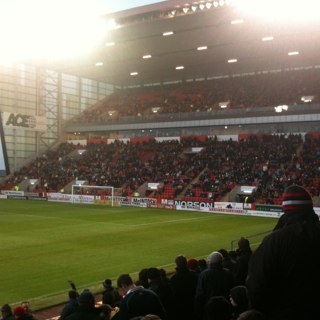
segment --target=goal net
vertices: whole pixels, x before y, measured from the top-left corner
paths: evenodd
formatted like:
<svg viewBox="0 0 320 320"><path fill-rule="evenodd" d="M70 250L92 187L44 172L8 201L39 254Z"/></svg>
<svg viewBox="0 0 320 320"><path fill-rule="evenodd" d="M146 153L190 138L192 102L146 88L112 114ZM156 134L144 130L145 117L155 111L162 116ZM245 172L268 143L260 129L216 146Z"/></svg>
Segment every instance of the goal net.
<svg viewBox="0 0 320 320"><path fill-rule="evenodd" d="M114 187L110 186L100 186L80 185L72 185L72 203L87 203L102 204L114 206Z"/></svg>

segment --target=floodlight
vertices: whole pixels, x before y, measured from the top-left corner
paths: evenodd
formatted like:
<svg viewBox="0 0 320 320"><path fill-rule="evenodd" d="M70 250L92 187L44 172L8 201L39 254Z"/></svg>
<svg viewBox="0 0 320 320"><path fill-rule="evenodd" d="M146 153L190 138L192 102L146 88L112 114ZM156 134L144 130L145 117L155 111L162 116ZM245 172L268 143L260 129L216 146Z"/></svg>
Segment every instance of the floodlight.
<svg viewBox="0 0 320 320"><path fill-rule="evenodd" d="M272 36L265 36L267 37L263 37L262 40L263 41L270 41L274 40L274 37Z"/></svg>
<svg viewBox="0 0 320 320"><path fill-rule="evenodd" d="M211 2L207 2L206 4L206 8L209 9L212 7L212 3Z"/></svg>
<svg viewBox="0 0 320 320"><path fill-rule="evenodd" d="M145 56L144 54L142 58L145 59L149 59L153 56L150 54L146 54Z"/></svg>
<svg viewBox="0 0 320 320"><path fill-rule="evenodd" d="M104 63L101 61L97 62L96 61L95 66L99 67L97 66L103 66Z"/></svg>
<svg viewBox="0 0 320 320"><path fill-rule="evenodd" d="M201 46L197 47L197 49L198 51L207 50L207 46Z"/></svg>
<svg viewBox="0 0 320 320"><path fill-rule="evenodd" d="M134 71L135 72L131 72L130 75L133 76L139 75L138 74L138 72Z"/></svg>
<svg viewBox="0 0 320 320"><path fill-rule="evenodd" d="M197 9L197 6L193 5L191 8L194 13Z"/></svg>
<svg viewBox="0 0 320 320"><path fill-rule="evenodd" d="M165 32L161 35L165 36L169 36L174 34L174 32L172 31L169 31Z"/></svg>
<svg viewBox="0 0 320 320"><path fill-rule="evenodd" d="M185 14L189 11L189 7L185 7L182 9Z"/></svg>
<svg viewBox="0 0 320 320"><path fill-rule="evenodd" d="M233 59L229 59L228 62L229 63L236 63L238 60L234 58Z"/></svg>
<svg viewBox="0 0 320 320"><path fill-rule="evenodd" d="M219 4L221 7L225 4L224 0L220 0L219 3Z"/></svg>
<svg viewBox="0 0 320 320"><path fill-rule="evenodd" d="M213 4L213 5L216 9L219 5L219 2L218 1L214 1Z"/></svg>
<svg viewBox="0 0 320 320"><path fill-rule="evenodd" d="M244 20L242 19L235 19L237 20L233 20L232 19L231 24L235 25L236 24L240 24L244 22Z"/></svg>
<svg viewBox="0 0 320 320"><path fill-rule="evenodd" d="M291 51L293 52L288 52L288 56L292 56L299 55L299 52L297 51Z"/></svg>
<svg viewBox="0 0 320 320"><path fill-rule="evenodd" d="M176 68L174 69L179 70L183 70L184 68L184 66L180 65L182 66L176 66Z"/></svg>
<svg viewBox="0 0 320 320"><path fill-rule="evenodd" d="M204 10L205 6L205 4L200 4L199 6L200 10Z"/></svg>

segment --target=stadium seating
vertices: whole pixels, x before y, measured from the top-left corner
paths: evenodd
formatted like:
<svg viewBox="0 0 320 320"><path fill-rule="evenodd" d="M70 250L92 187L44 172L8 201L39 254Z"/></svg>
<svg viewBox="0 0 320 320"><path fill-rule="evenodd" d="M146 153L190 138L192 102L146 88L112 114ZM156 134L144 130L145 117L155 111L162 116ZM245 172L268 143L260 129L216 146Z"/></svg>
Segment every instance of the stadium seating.
<svg viewBox="0 0 320 320"><path fill-rule="evenodd" d="M161 114L174 114L179 113L182 118L185 113L211 112L220 111L220 102L228 102L228 110L235 110L239 109L244 111L248 108L256 107L277 106L281 104L293 105L301 102L301 96L310 95L314 96L313 104L319 102L320 93L316 83L320 82L320 74L318 70L300 70L281 72L271 72L263 74L238 77L227 77L199 82L183 83L167 86L151 87L122 90L116 92L95 108L91 108L73 120L79 123L104 123L122 121L137 122L140 116L144 118L159 116L161 122Z"/></svg>
<svg viewBox="0 0 320 320"><path fill-rule="evenodd" d="M171 141L159 142L152 140L141 143L88 144L86 148L64 143L56 150L43 155L11 176L7 183L7 187L14 187L26 179L39 179L39 184L34 188L37 192L66 190L68 184L76 180L85 180L91 185L111 185L122 190L123 195L131 195L147 182L159 183L161 188L148 196L160 199L173 199L178 196L182 200L211 202L222 200L236 185L243 185L256 186L256 201L263 203L281 204L281 194L286 186L295 183L302 185L309 190L313 196L319 196L320 166L319 138L310 134L306 136L304 142L300 135L249 135L238 141L217 141L213 139L183 139L180 143ZM190 149L195 146L202 147L200 152L190 154Z"/></svg>

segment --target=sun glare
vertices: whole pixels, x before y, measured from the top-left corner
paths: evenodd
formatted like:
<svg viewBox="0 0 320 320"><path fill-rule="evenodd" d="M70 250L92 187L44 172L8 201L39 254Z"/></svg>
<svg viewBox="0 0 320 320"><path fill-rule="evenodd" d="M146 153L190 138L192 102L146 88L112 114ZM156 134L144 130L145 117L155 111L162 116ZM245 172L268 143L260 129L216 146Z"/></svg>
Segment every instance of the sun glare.
<svg viewBox="0 0 320 320"><path fill-rule="evenodd" d="M5 63L16 62L27 59L52 59L64 57L74 57L84 54L103 40L107 30L107 25L91 7L94 7L90 1L63 0L10 0L5 4L0 2L0 39L1 43L0 62Z"/></svg>

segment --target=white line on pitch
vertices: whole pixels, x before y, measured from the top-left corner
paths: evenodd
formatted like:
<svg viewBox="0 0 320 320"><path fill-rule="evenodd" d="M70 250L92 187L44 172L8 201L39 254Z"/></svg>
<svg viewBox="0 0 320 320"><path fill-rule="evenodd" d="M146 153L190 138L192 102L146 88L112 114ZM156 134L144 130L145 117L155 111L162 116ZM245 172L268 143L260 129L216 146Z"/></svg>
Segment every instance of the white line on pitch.
<svg viewBox="0 0 320 320"><path fill-rule="evenodd" d="M180 219L170 220L157 222L147 223L139 224L127 225L130 226L136 227L139 226L144 226L160 224L165 224L175 222L188 221L195 220L208 219L212 217L210 216L208 217L201 217L185 219Z"/></svg>

